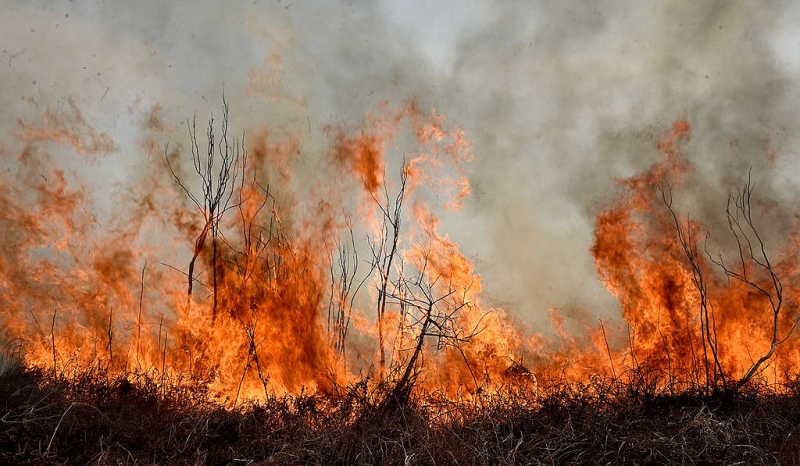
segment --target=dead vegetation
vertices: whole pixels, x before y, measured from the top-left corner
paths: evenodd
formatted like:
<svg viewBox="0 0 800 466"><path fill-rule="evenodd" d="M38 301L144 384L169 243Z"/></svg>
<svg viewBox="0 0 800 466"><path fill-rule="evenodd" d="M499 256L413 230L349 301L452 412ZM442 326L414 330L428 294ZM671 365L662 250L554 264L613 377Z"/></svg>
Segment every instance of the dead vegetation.
<svg viewBox="0 0 800 466"><path fill-rule="evenodd" d="M672 396L666 391L648 391L612 379L596 378L585 384L550 383L545 396L513 388L490 395L453 402L433 392L415 397L405 406L387 406L379 401L385 394L365 381L346 387L337 386L330 392L277 397L231 409L210 400L202 381L167 378L166 386L160 384L161 374L142 372L109 379L100 369L72 375L69 379L19 365L6 371L0 379L0 464L511 464L796 464L800 459L800 384L782 387L783 393L751 384L733 398L707 397L702 386Z"/></svg>

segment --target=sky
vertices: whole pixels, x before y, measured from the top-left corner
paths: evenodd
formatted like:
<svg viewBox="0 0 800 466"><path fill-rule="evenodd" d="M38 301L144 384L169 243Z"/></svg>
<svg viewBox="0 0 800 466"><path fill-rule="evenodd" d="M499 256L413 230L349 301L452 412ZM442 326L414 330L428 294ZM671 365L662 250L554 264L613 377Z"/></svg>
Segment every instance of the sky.
<svg viewBox="0 0 800 466"><path fill-rule="evenodd" d="M0 129L6 142L19 132L19 121L39 115L43 108L65 109L72 102L90 124L114 137L113 155L83 168L99 210L112 209L108 194L130 182L142 162L140 137L145 116L156 105L175 138L186 138L181 129L187 118L219 112L222 92L230 99L232 124L243 129L266 124L301 135L304 158L297 162L299 172L315 172L314 155L326 149L325 125L356 126L384 101L397 105L409 98L446 116L448 123L463 128L473 144L474 160L466 169L474 192L459 212L444 213L442 229L459 242L482 276L487 300L534 326L546 324L550 307L602 317L614 316L619 307L598 280L590 252L596 214L620 192L616 180L639 173L659 160L656 142L677 118L686 118L692 125L691 139L682 147L695 169L680 193L680 209L714 228L722 226L726 196L751 173L761 199L788 212L800 196L800 171L797 167L800 65L800 10L793 2L727 1L391 1L324 0L316 1L55 1L1 0L0 27ZM769 225L779 235L783 221L779 217Z"/></svg>

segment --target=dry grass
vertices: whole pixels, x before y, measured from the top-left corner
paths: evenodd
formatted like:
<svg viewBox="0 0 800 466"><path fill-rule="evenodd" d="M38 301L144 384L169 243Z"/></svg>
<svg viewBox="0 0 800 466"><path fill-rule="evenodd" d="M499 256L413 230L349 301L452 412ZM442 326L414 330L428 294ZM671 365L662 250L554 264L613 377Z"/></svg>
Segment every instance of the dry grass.
<svg viewBox="0 0 800 466"><path fill-rule="evenodd" d="M598 379L586 384L553 384L547 396L536 398L528 392L511 388L491 396L455 403L432 394L414 399L409 406L388 408L364 384L337 388L334 393L272 399L231 410L209 400L201 383L172 380L162 388L158 374L142 373L111 379L98 370L73 375L68 379L17 365L0 376L0 464L300 464L630 464L800 464L800 389L777 394L763 388L732 397L705 397L687 390L678 396L659 392L643 393L616 381Z"/></svg>

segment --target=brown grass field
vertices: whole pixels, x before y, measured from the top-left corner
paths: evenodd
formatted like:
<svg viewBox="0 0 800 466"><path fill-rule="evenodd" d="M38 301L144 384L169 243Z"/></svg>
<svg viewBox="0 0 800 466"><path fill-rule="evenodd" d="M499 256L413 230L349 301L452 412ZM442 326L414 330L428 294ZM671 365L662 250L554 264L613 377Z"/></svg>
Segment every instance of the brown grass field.
<svg viewBox="0 0 800 466"><path fill-rule="evenodd" d="M211 401L201 382L162 380L157 372L132 374L109 379L99 370L63 377L15 364L0 376L0 464L277 464L362 464L797 464L800 460L800 385L787 386L781 395L769 389L746 388L735 396L702 395L702 390L671 394L650 390L646 386L597 378L588 384L553 384L545 396L514 389L458 402L446 401L434 393L416 396L406 407L383 403L381 388L368 388L368 382L335 388L330 394L312 393L274 398L233 408Z"/></svg>

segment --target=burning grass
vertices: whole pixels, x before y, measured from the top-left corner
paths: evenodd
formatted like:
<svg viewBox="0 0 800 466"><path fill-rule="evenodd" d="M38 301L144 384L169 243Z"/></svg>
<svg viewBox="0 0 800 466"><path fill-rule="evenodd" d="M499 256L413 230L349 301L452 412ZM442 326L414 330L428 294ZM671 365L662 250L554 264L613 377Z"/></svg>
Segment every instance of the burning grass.
<svg viewBox="0 0 800 466"><path fill-rule="evenodd" d="M800 322L800 271L796 263L799 228L792 229L781 248L765 240L750 178L729 200L726 213L731 254L700 252L698 238L711 234L700 222L684 217L672 196L692 167L681 151L692 126L678 120L656 146L663 160L642 173L620 181L620 195L597 214L592 252L599 277L621 304L620 325L583 326L587 338L574 338L557 308L551 312L558 342L522 329L505 310L491 307L482 298L482 278L456 242L440 229L442 211L457 208L470 191L463 165L471 160L471 144L436 111L424 112L411 100L393 111L384 106L358 129L328 128L331 146L324 159L328 173L316 181L306 198L292 192L290 154L298 153L299 141L275 141L265 132L254 141L229 139L226 101L221 126L209 121L205 153L192 121L188 153L196 178L180 159L187 149L168 149L142 172L146 192L132 191L119 199L124 213L110 220L114 228L99 228L82 174L56 169L51 182L39 170L61 164L52 145L71 141L76 152L112 150L50 136L27 135L13 161L17 177L2 175L0 230L7 238L0 255L0 338L20 351L0 378L0 460L10 463L301 464L731 463L765 464L800 462L797 327Z"/></svg>
<svg viewBox="0 0 800 466"><path fill-rule="evenodd" d="M110 376L99 368L65 377L16 364L0 376L0 461L6 464L552 464L580 463L607 464L775 464L800 462L800 384L785 386L780 394L771 386L751 386L732 397L704 396L701 388L676 394L659 391L645 391L633 385L599 377L585 383L552 382L546 390L532 391L509 387L494 394L455 401L436 392L415 396L406 407L381 403L381 390L364 381L347 387L337 386L329 393L304 393L275 397L230 408L210 399L204 382L161 377L156 371Z"/></svg>

